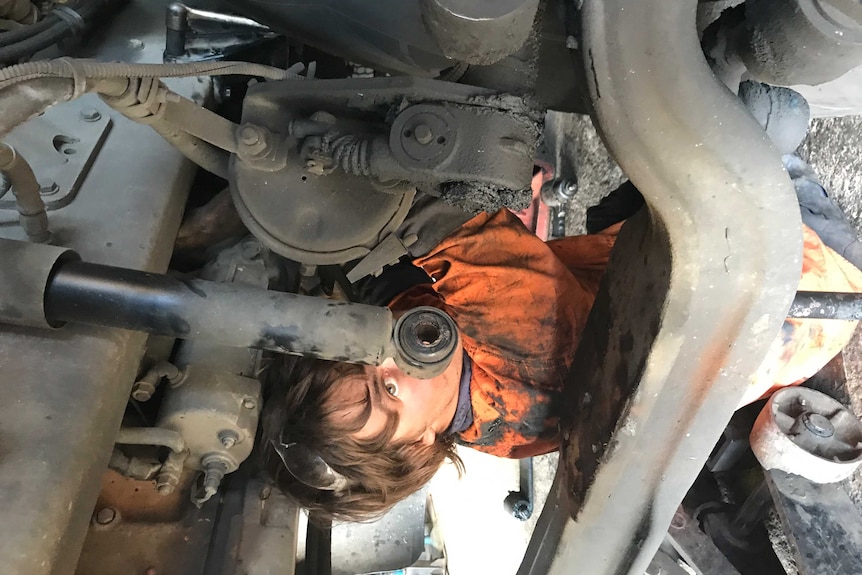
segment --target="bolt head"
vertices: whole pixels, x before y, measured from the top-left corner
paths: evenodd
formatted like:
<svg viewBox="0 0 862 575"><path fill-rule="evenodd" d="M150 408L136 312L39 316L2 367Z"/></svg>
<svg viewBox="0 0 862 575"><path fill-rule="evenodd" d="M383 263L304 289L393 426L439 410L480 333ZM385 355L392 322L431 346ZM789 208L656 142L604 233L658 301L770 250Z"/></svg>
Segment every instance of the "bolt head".
<svg viewBox="0 0 862 575"><path fill-rule="evenodd" d="M99 510L96 515L95 518L96 523L100 525L108 525L115 521L117 514L116 510L110 507L106 507Z"/></svg>
<svg viewBox="0 0 862 575"><path fill-rule="evenodd" d="M139 381L134 384L132 389L131 396L134 400L141 402L149 401L152 397L156 389L155 386L148 382L144 381Z"/></svg>
<svg viewBox="0 0 862 575"><path fill-rule="evenodd" d="M249 410L254 409L257 407L257 403L255 399L250 397L242 399L242 407Z"/></svg>
<svg viewBox="0 0 862 575"><path fill-rule="evenodd" d="M239 140L243 145L250 146L258 144L261 139L260 129L253 125L243 125L239 131Z"/></svg>
<svg viewBox="0 0 862 575"><path fill-rule="evenodd" d="M45 196L49 196L57 194L60 190L58 185L54 180L49 182L45 182L40 189L40 195Z"/></svg>
<svg viewBox="0 0 862 575"><path fill-rule="evenodd" d="M80 117L83 121L88 122L95 122L100 120L102 116L100 112L94 108L88 108L80 111Z"/></svg>
<svg viewBox="0 0 862 575"><path fill-rule="evenodd" d="M434 133L427 125L423 124L418 124L414 129L413 133L415 138L417 142L424 145L430 144L434 139Z"/></svg>

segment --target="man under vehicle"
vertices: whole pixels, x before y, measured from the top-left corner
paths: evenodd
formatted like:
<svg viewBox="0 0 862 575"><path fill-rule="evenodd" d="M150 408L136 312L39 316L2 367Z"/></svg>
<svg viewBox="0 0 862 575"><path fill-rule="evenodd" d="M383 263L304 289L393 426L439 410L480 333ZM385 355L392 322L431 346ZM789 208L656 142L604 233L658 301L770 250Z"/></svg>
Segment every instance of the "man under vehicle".
<svg viewBox="0 0 862 575"><path fill-rule="evenodd" d="M399 233L421 238L409 248L414 264L424 272L417 284L376 285L366 297L389 305L395 314L426 304L447 311L459 326L462 345L447 370L436 378L422 381L404 374L390 358L379 366L362 366L283 357L270 368L272 388L264 415L263 444L268 471L280 488L323 518L359 520L375 517L426 483L447 458L460 465L455 450L456 443L502 457L523 458L558 449L558 401L622 219L634 214L643 201L629 182L588 212L588 234L544 243L533 235L509 211L469 216L427 195L419 198ZM804 163L791 155L784 158L797 190L804 219L804 251L800 291L862 291L862 273L835 250L859 264L855 234ZM740 404L753 402L777 387L801 383L816 372L847 345L856 323L788 319Z"/></svg>
<svg viewBox="0 0 862 575"><path fill-rule="evenodd" d="M502 457L521 458L557 450L559 443L556 406L620 224L591 235L570 237L545 243L531 234L510 212L503 210L473 217L437 243L414 246L414 263L426 272L431 282L417 284L396 295L388 304L395 314L425 304L446 310L459 326L462 346L443 375L430 380L418 380L403 373L390 358L379 366L362 366L293 358L278 359L269 378L276 383L264 415L264 445L269 471L279 485L308 509L337 519L363 519L376 516L426 483L447 458L457 462L456 443ZM775 387L800 383L814 374L845 346L854 331L855 323L789 319L745 395L743 405L759 399ZM800 291L862 291L862 272L825 245L807 225ZM290 471L291 456L314 453L340 480L335 489L316 489ZM417 204L419 212L444 214L452 209L426 197ZM432 225L439 230L439 218L411 218L407 227Z"/></svg>

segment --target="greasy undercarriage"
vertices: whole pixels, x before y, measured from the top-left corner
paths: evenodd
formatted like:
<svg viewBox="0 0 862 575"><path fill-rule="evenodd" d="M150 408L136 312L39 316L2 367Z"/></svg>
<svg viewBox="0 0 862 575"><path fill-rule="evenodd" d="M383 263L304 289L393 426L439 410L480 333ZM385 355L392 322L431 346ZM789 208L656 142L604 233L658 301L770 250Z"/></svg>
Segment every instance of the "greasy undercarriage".
<svg viewBox="0 0 862 575"><path fill-rule="evenodd" d="M681 536L656 554L684 497L700 473L790 306L798 279L800 222L792 187L763 131L733 94L744 76L779 85L816 84L841 76L860 60L856 13L839 2L750 0L745 14L726 14L700 39L695 29L698 4L655 0L451 2L447 0L283 4L239 1L197 8L138 1L101 14L81 4L42 15L64 21L82 17L83 41L40 47L39 55L172 65L153 69L64 61L0 70L0 169L10 177L0 202L0 367L0 557L6 574L291 574L297 566L307 575L440 568L437 541L425 546L425 492L420 492L375 525L300 528L299 510L262 479L254 445L266 393L258 380L270 353L290 353L373 364L394 353L405 370L432 375L448 360L447 318L416 314L414 321L434 327L437 349L413 349L407 329L383 308L357 303L355 284L405 256L413 239L395 234L418 190L470 211L528 207L535 164L552 174L550 220L559 229L577 158L555 118L564 113L591 113L611 152L645 197L650 208L631 220L621 235L573 369L564 442L557 479L520 573L642 573L667 557L698 563ZM801 17L784 4L824 7L830 18ZM817 50L797 51L796 37ZM34 53L8 55L7 65Z"/></svg>

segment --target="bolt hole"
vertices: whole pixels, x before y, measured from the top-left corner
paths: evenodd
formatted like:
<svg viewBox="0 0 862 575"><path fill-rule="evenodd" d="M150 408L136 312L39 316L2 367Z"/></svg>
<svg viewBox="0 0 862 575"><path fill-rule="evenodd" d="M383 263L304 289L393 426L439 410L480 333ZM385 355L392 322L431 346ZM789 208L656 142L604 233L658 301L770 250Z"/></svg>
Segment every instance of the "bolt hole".
<svg viewBox="0 0 862 575"><path fill-rule="evenodd" d="M439 329L436 325L428 324L421 324L416 327L415 334L420 344L424 346L432 346L438 343L441 337L441 333Z"/></svg>
<svg viewBox="0 0 862 575"><path fill-rule="evenodd" d="M438 144L442 145L446 143L446 138L442 136L441 136L436 139Z"/></svg>
<svg viewBox="0 0 862 575"><path fill-rule="evenodd" d="M77 153L77 149L73 146L81 140L68 136L62 135L55 135L52 141L53 146L57 152L66 155L73 155Z"/></svg>
<svg viewBox="0 0 862 575"><path fill-rule="evenodd" d="M302 176L301 179L303 182L307 181L307 176Z"/></svg>
<svg viewBox="0 0 862 575"><path fill-rule="evenodd" d="M403 132L403 136L406 138L411 138L413 135L413 131L409 129L408 129Z"/></svg>

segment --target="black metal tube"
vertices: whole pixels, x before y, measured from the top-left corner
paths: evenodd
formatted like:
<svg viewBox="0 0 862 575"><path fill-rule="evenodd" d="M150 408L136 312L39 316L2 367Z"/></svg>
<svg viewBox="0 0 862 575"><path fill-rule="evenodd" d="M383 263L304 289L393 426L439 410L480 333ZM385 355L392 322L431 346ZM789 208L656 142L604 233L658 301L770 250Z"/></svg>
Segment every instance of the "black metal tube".
<svg viewBox="0 0 862 575"><path fill-rule="evenodd" d="M862 293L811 292L801 291L796 294L787 316L793 318L824 319L830 319L854 321L862 320Z"/></svg>
<svg viewBox="0 0 862 575"><path fill-rule="evenodd" d="M378 364L387 357L392 336L393 324L391 312L386 308L328 300L260 289L233 283L217 283L194 279L186 280L171 276L81 262L69 262L58 267L49 281L44 299L46 317L53 322L62 321L134 330L186 339L205 339L229 346L254 348L348 362Z"/></svg>

